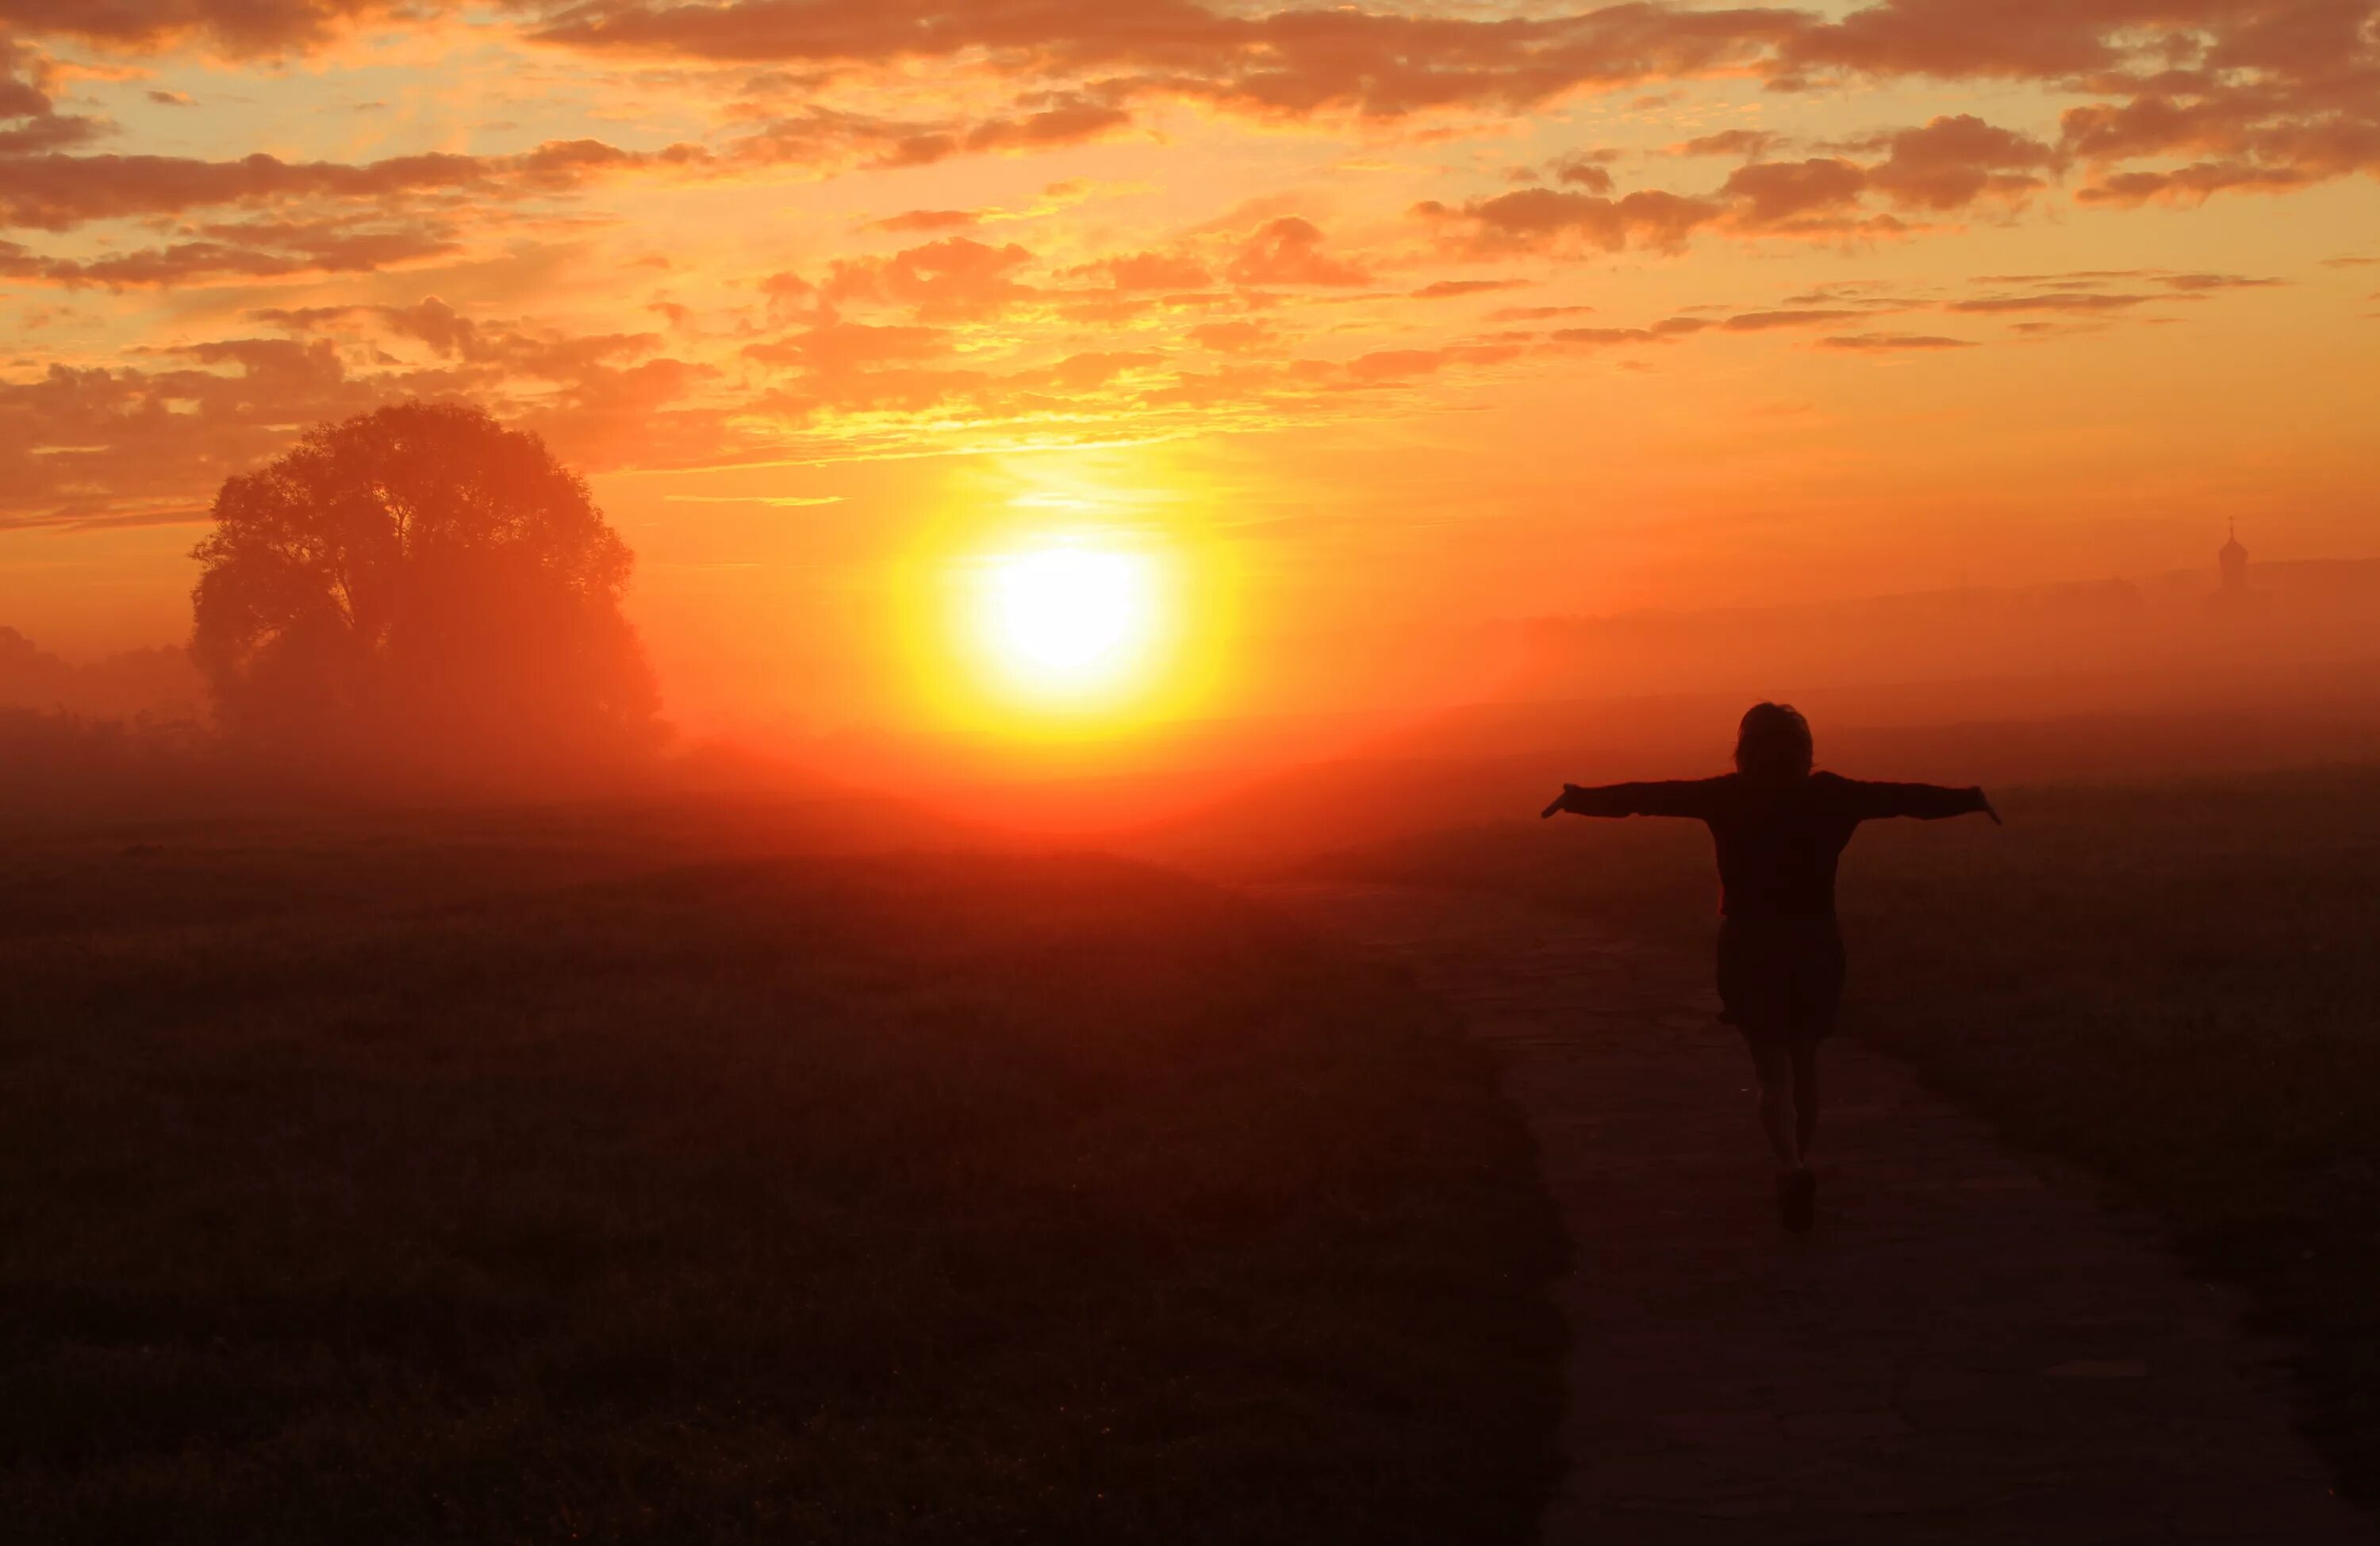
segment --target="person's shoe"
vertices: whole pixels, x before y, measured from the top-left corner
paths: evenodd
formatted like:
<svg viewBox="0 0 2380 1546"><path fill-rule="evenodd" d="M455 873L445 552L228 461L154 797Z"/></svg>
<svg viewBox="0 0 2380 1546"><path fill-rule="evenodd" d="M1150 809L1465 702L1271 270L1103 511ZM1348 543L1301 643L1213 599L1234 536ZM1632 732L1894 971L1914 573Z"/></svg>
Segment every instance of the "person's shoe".
<svg viewBox="0 0 2380 1546"><path fill-rule="evenodd" d="M1781 1224L1788 1232L1798 1234L1809 1232L1815 1221L1815 1178L1812 1171L1803 1168L1781 1174L1777 1180Z"/></svg>

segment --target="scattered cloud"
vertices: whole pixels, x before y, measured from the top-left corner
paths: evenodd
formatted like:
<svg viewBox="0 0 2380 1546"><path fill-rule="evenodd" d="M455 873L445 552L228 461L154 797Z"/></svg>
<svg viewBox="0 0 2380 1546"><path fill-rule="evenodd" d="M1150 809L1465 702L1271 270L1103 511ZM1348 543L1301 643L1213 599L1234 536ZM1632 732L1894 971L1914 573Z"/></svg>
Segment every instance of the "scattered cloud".
<svg viewBox="0 0 2380 1546"><path fill-rule="evenodd" d="M371 25L398 26L449 9L446 0L123 0L115 4L91 4L86 0L6 0L0 4L0 23L24 35L67 38L97 49L131 53L163 52L199 42L235 57L253 57L305 52L330 43L342 35Z"/></svg>
<svg viewBox="0 0 2380 1546"><path fill-rule="evenodd" d="M1961 349L1976 346L1974 341L1937 335L1864 332L1860 334L1830 335L1819 340L1819 346L1829 349L1863 353L1925 352Z"/></svg>
<svg viewBox="0 0 2380 1546"><path fill-rule="evenodd" d="M1776 329L1821 325L1861 317L1863 313L1852 310L1815 308L1782 308L1738 314L1726 318L1720 325L1729 332L1762 332Z"/></svg>
<svg viewBox="0 0 2380 1546"><path fill-rule="evenodd" d="M1231 354L1244 354L1266 348L1277 342L1280 335L1275 329L1264 322L1247 319L1198 324L1190 329L1187 337L1201 347L1211 351Z"/></svg>
<svg viewBox="0 0 2380 1546"><path fill-rule="evenodd" d="M1542 188L1529 188L1467 202L1457 211L1433 199L1415 207L1415 214L1452 232L1475 252L1485 254L1537 251L1572 242L1614 252L1633 247L1671 252L1682 250L1694 232L1718 223L1727 211L1719 201L1658 191L1637 191L1620 198Z"/></svg>
<svg viewBox="0 0 2380 1546"><path fill-rule="evenodd" d="M1668 154L1682 157L1716 156L1740 156L1749 159L1760 159L1784 143L1782 137L1770 131L1737 128L1693 138L1668 147Z"/></svg>
<svg viewBox="0 0 2380 1546"><path fill-rule="evenodd" d="M1608 368L1632 357L1689 360L1698 345L1893 356L2182 318L2290 283L2194 250L2153 269L1783 284L1687 289L1718 261L1786 244L1937 243L2079 206L2096 221L2380 175L2380 6L2359 0L1857 0L1844 6L1631 4L1546 8L1419 0L1322 6L1230 0L506 0L468 10L454 0L0 0L0 290L35 307L69 289L91 320L38 329L28 313L0 392L0 519L103 519L188 510L223 471L271 453L300 422L406 395L482 397L598 465L754 455L810 436L882 446L973 434L1111 436L1363 412L1463 372ZM542 105L469 118L470 103L370 83L298 127L242 99L260 81L332 78L382 54L438 46L443 28L480 69L509 55L536 72ZM1209 139L1263 146L1245 187L1155 183L1145 161L1160 143L1211 171ZM1682 304L1643 314L1598 275L1673 266ZM715 204L746 198L769 213L767 258L718 243ZM1395 168L1404 222L1350 164ZM1818 103L1929 103L1872 124ZM1546 305L1446 306L1536 284ZM154 456L128 454L139 423L160 424ZM1739 83L1772 87L1749 123Z"/></svg>
<svg viewBox="0 0 2380 1546"><path fill-rule="evenodd" d="M1415 299L1447 299L1529 286L1530 281L1517 279L1471 280L1438 280L1408 293Z"/></svg>
<svg viewBox="0 0 2380 1546"><path fill-rule="evenodd" d="M1947 306L1949 310L1969 313L1996 313L2037 311L2055 311L2082 313L2127 310L2160 298L2150 295L2093 292L2055 292L2028 295L1972 297L1952 301Z"/></svg>
<svg viewBox="0 0 2380 1546"><path fill-rule="evenodd" d="M913 210L868 223L867 229L900 234L941 233L971 228L980 223L983 217L981 211L956 210Z"/></svg>
<svg viewBox="0 0 2380 1546"><path fill-rule="evenodd" d="M1204 263L1185 255L1150 251L1144 251L1100 260L1065 271L1065 278L1099 280L1121 291L1164 291L1202 289L1215 281Z"/></svg>
<svg viewBox="0 0 2380 1546"><path fill-rule="evenodd" d="M1309 221L1291 215L1269 222L1250 237L1225 272L1230 281L1242 285L1353 286L1371 284L1371 275L1360 266L1326 255L1321 249L1325 235Z"/></svg>
<svg viewBox="0 0 2380 1546"><path fill-rule="evenodd" d="M1033 294L1014 276L1033 259L1028 250L1014 243L996 248L966 237L952 237L901 251L892 257L835 260L820 289L829 302L878 301L903 307L925 320L970 320L990 317Z"/></svg>

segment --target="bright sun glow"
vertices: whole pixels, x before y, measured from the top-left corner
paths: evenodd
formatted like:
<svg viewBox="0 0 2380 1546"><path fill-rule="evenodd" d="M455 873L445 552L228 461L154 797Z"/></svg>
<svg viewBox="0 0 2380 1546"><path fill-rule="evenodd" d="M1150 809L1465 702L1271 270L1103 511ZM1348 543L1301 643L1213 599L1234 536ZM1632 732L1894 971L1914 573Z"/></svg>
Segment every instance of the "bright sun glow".
<svg viewBox="0 0 2380 1546"><path fill-rule="evenodd" d="M1157 631L1159 598L1155 562L1147 553L1066 542L993 557L986 562L981 603L984 643L1011 685L1045 697L1071 697L1128 686L1146 662Z"/></svg>
<svg viewBox="0 0 2380 1546"><path fill-rule="evenodd" d="M1086 449L980 461L954 470L936 519L921 525L899 574L894 628L914 657L920 709L935 723L1027 755L1092 743L1119 746L1203 710L1227 667L1237 617L1232 563L1206 525L1207 489L1198 473L1172 465L1168 450L1135 447Z"/></svg>

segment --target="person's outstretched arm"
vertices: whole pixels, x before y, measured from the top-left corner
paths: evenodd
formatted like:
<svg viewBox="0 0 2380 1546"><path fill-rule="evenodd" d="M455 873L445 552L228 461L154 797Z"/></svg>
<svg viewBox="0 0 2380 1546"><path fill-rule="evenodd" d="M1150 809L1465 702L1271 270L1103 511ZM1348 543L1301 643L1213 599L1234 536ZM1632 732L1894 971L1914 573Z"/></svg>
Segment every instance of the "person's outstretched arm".
<svg viewBox="0 0 2380 1546"><path fill-rule="evenodd" d="M1860 820L1896 817L1933 820L1976 813L1986 814L1997 826L2002 821L1981 787L1955 788L1917 783L1847 780L1854 814Z"/></svg>
<svg viewBox="0 0 2380 1546"><path fill-rule="evenodd" d="M1703 818L1710 813L1718 779L1619 783L1607 786L1586 787L1566 784L1561 794L1540 813L1546 819L1561 813L1610 817L1647 815Z"/></svg>

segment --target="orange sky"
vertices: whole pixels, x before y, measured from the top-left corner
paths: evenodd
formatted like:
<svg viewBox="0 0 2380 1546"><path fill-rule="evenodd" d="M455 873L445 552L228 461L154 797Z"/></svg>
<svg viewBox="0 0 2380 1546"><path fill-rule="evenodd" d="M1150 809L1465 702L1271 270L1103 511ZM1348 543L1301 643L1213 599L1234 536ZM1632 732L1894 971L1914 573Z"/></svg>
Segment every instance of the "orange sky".
<svg viewBox="0 0 2380 1546"><path fill-rule="evenodd" d="M1523 615L2140 573L2203 563L2235 513L2262 557L2379 552L2380 6L2335 0L1900 0L1861 6L1563 8L1463 0L1294 10L1189 0L625 0L481 6L342 0L0 0L0 620L69 655L180 638L205 504L223 477L274 454L306 424L407 396L470 396L580 465L641 560L632 604L680 722L800 731L1034 719L976 678L946 598L972 561L1057 535L1160 553L1178 616L1141 717L1378 707L1464 694L1493 664L1499 626Z"/></svg>

